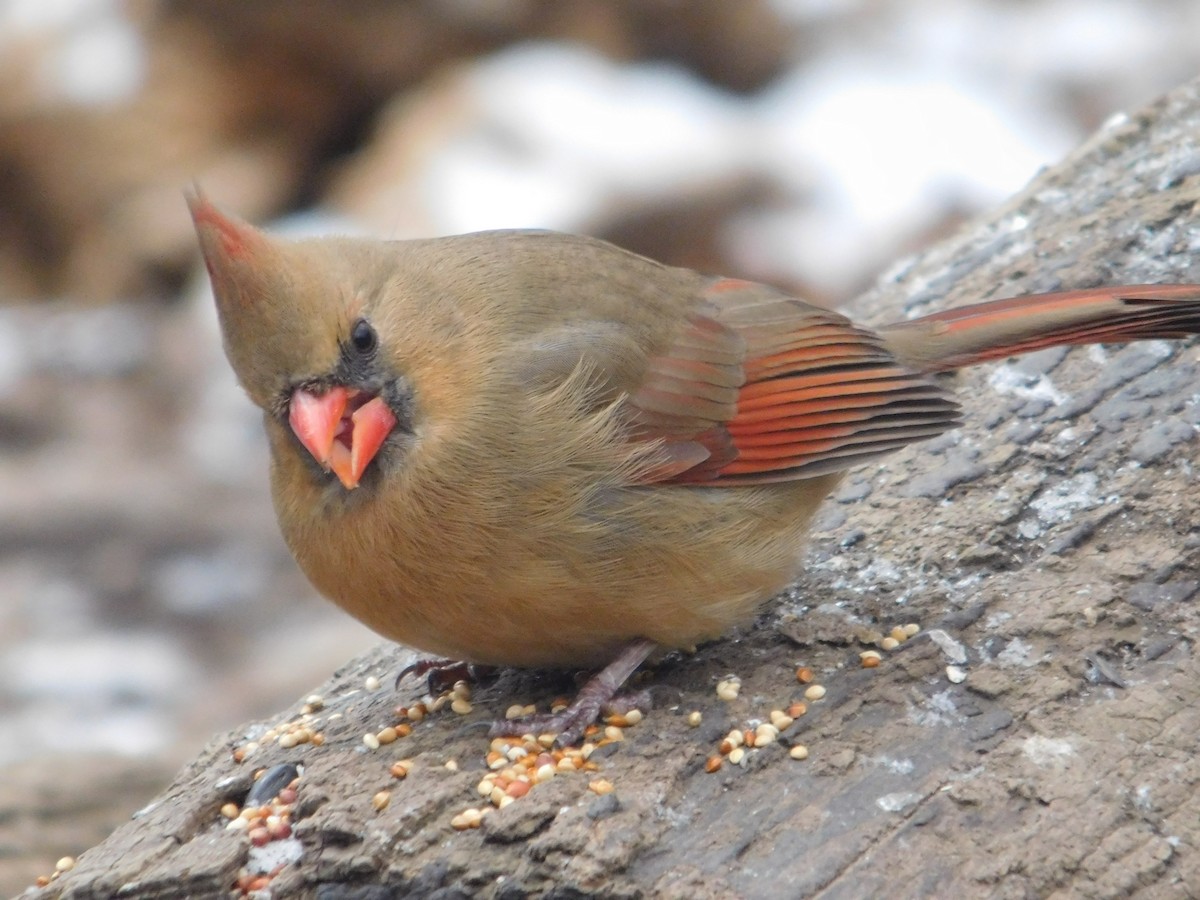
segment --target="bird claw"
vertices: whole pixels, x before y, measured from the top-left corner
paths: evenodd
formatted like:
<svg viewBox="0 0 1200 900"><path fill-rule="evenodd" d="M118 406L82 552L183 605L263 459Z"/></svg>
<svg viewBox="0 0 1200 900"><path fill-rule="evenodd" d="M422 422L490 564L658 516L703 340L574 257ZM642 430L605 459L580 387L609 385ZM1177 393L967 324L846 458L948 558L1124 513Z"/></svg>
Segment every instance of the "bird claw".
<svg viewBox="0 0 1200 900"><path fill-rule="evenodd" d="M571 705L557 713L532 715L493 721L488 733L490 737L510 737L528 734L555 734L555 747L564 748L578 744L589 726L597 720L601 714L622 714L634 709L647 710L652 704L650 693L644 689L611 697L605 703L591 697L585 697L583 691Z"/></svg>
<svg viewBox="0 0 1200 900"><path fill-rule="evenodd" d="M640 639L629 644L614 661L591 678L579 691L573 703L561 712L499 720L493 723L489 733L493 737L516 736L530 733L539 734L556 734L555 744L560 748L578 744L586 730L607 707L619 712L650 705L648 694L643 691L617 696L617 692L637 667L646 659L656 646L652 641Z"/></svg>
<svg viewBox="0 0 1200 900"><path fill-rule="evenodd" d="M495 671L494 667L447 659L420 659L401 670L396 676L395 688L399 689L401 682L410 675L425 678L428 692L435 696L452 687L458 681L467 681L477 683L488 679Z"/></svg>

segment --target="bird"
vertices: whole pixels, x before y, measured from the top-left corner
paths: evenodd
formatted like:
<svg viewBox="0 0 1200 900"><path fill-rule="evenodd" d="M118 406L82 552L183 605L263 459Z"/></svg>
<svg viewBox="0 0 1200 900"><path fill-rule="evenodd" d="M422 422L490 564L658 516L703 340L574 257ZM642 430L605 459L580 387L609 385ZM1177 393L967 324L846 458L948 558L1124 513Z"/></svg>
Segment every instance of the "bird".
<svg viewBox="0 0 1200 900"><path fill-rule="evenodd" d="M849 470L959 426L960 408L941 373L1052 346L1184 337L1200 332L1200 284L1097 287L982 302L873 329L768 285L670 267L594 238L549 231L503 230L408 241L336 236L285 241L221 210L196 187L186 196L213 291L226 355L243 390L262 413L270 454L271 495L282 536L315 589L386 638L445 659L487 666L598 671L565 711L495 725L495 733L555 732L561 744L575 741L651 654L695 647L747 622L801 573L806 535L822 502Z"/></svg>

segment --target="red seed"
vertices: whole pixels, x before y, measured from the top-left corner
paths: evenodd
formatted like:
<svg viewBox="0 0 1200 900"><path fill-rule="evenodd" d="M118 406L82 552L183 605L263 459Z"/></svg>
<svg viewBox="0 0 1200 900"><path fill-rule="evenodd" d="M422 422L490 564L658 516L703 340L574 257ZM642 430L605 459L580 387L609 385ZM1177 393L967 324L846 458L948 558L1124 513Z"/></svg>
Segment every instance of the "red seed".
<svg viewBox="0 0 1200 900"><path fill-rule="evenodd" d="M505 793L509 796L516 798L524 797L531 788L531 784L525 781L517 780L510 783L505 789Z"/></svg>
<svg viewBox="0 0 1200 900"><path fill-rule="evenodd" d="M279 821L268 826L269 835L272 840L281 840L290 837L292 832L290 824L286 821Z"/></svg>

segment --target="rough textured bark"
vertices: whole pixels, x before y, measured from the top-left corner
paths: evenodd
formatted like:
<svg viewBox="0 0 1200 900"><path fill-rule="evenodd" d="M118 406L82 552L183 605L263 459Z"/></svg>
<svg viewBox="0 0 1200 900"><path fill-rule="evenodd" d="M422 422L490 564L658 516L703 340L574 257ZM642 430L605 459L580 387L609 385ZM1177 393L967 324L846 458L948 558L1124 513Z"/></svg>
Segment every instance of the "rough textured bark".
<svg viewBox="0 0 1200 900"><path fill-rule="evenodd" d="M489 741L476 726L515 702L546 701L551 688L516 673L477 693L474 713L433 715L396 743L370 751L360 737L388 725L413 688L389 689L401 656L385 647L349 664L321 689L327 706L316 714L325 744L284 748L268 741L240 765L230 752L270 726L299 718L299 705L269 722L215 738L170 789L38 895L77 898L219 896L230 890L250 850L245 833L227 830L218 808L243 798L256 769L286 761L304 764L294 816L301 858L274 877L274 896L695 897L1028 896L1183 896L1200 881L1200 764L1193 750L1200 724L1200 669L1193 654L1200 547L1200 500L1192 467L1200 408L1197 347L1154 343L1107 350L1050 351L957 376L968 425L855 474L828 505L797 586L750 630L659 667L649 678L657 705L621 742L597 751L598 774L560 774L466 832L450 828L452 815L487 802L476 793ZM896 269L851 310L869 322L1017 293L1119 282L1200 281L1194 211L1200 195L1200 83L1189 84L1135 116L1116 120L994 215ZM771 744L710 775L704 768L724 734L798 698L795 664L809 665L829 692ZM860 667L861 639L910 620L924 629L871 670ZM743 680L737 700L718 700L713 683L731 671ZM396 758L414 758L414 770L401 782L388 773ZM613 782L615 792L597 797L587 786L597 776ZM792 760L786 747L808 744L808 760ZM967 678L955 684L945 667L957 661ZM371 798L387 788L391 802L377 812ZM699 728L685 722L692 709L704 713ZM363 689L370 674L385 687Z"/></svg>

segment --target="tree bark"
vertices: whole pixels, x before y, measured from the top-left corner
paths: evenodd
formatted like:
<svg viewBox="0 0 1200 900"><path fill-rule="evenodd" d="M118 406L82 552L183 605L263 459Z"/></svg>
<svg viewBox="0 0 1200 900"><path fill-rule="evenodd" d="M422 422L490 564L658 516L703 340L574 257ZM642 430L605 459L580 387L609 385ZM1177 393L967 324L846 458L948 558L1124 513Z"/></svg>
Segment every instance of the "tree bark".
<svg viewBox="0 0 1200 900"><path fill-rule="evenodd" d="M308 720L325 742L284 748L265 731L302 720L301 703L270 721L216 737L166 792L37 895L69 898L227 896L251 855L246 831L227 828L221 805L242 802L257 770L283 762L301 763L291 841L272 841L299 854L272 881L273 896L599 897L1128 896L1177 896L1200 884L1200 759L1200 670L1193 655L1200 548L1200 501L1191 462L1200 418L1196 345L1152 342L1118 348L1046 351L956 376L967 425L853 474L823 512L801 579L753 628L649 673L656 707L590 759L597 771L558 774L466 831L450 825L465 808L491 806L475 789L487 770L488 739L478 727L514 703L546 702L555 690L528 673L511 673L476 693L473 713L431 715L394 743L370 750L361 737L396 722L395 705L416 699L413 683L390 689L403 658L386 646L348 664L320 689L326 705ZM1190 83L1136 115L1114 121L997 212L892 271L850 313L875 324L988 298L1109 283L1200 281L1194 211L1200 195L1200 82ZM796 664L808 667L826 691L774 741L706 772L722 738L804 698ZM881 633L911 621L923 629L866 669L859 657ZM732 672L742 680L737 700L718 700L713 685ZM389 774L397 759L415 760L406 779ZM260 745L242 763L232 756L253 738ZM790 746L809 748L806 760L791 759Z"/></svg>

